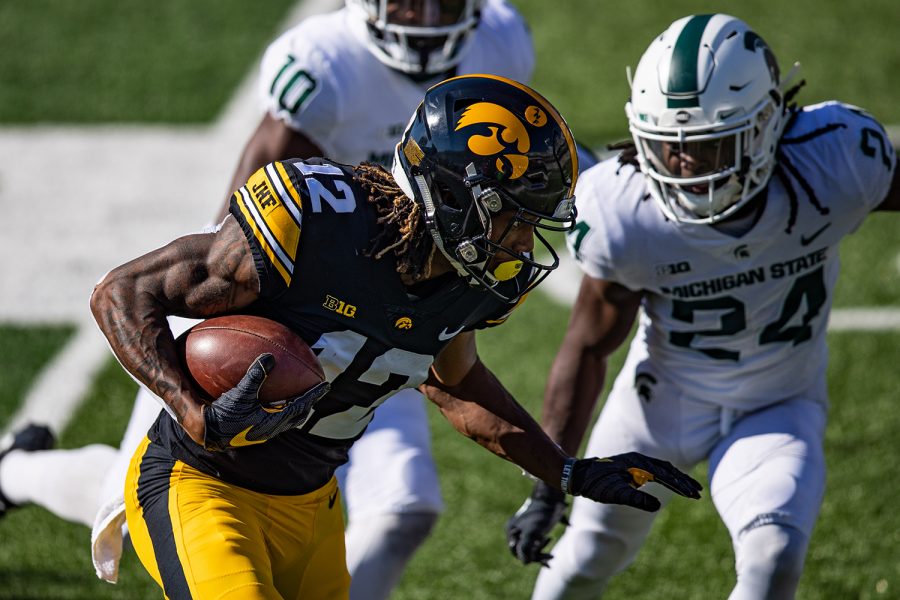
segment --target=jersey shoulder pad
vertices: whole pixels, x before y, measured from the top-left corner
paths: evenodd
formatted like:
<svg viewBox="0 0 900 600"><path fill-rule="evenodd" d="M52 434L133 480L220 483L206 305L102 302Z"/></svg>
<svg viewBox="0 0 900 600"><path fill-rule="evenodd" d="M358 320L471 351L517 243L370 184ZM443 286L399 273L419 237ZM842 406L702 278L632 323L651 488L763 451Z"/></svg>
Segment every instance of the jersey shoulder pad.
<svg viewBox="0 0 900 600"><path fill-rule="evenodd" d="M527 83L531 79L535 64L535 54L531 34L527 24L521 14L510 4L504 0L488 0L483 9L480 21L467 52L459 66L459 74L476 73L488 73L504 76L514 80Z"/></svg>
<svg viewBox="0 0 900 600"><path fill-rule="evenodd" d="M829 101L805 107L795 115L780 142L782 151L806 177L815 180L820 177L828 182L820 186L839 195L857 198L872 209L883 200L891 184L896 163L895 150L884 128L876 119L861 108L837 101Z"/></svg>
<svg viewBox="0 0 900 600"><path fill-rule="evenodd" d="M340 94L333 64L345 60L341 55L343 46L354 43L350 35L341 35L335 27L341 27L342 21L337 13L329 13L308 18L279 37L267 48L261 63L258 93L263 109L293 129L308 134L316 142L320 128L325 132L340 118ZM326 37L325 32L333 34Z"/></svg>
<svg viewBox="0 0 900 600"><path fill-rule="evenodd" d="M656 223L658 219L657 208L647 197L647 188L643 175L632 165L619 163L615 156L602 161L579 177L575 191L578 216L575 227L566 236L568 250L580 267L588 276L599 279L622 280L621 272L635 256L634 248L649 236L639 230Z"/></svg>
<svg viewBox="0 0 900 600"><path fill-rule="evenodd" d="M481 323L474 328L478 329L483 329L497 326L503 324L512 315L513 311L524 303L530 292L521 295L516 301L506 304L499 308L495 314L481 322Z"/></svg>
<svg viewBox="0 0 900 600"><path fill-rule="evenodd" d="M299 245L303 221L304 198L307 194L304 185L289 164L282 162L274 162L263 167L250 176L246 184L232 195L230 212L241 224L255 257L264 293L278 288L290 286Z"/></svg>

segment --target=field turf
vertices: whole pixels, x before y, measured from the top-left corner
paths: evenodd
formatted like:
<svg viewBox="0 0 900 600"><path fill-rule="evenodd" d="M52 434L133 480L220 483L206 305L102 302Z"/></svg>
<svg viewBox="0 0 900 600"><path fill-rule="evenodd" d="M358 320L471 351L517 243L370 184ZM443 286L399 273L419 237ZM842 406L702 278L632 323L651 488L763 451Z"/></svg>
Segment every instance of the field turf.
<svg viewBox="0 0 900 600"><path fill-rule="evenodd" d="M191 124L212 122L280 24L290 5L286 0L258 3L224 0L133 2L34 0L0 3L0 126L113 123ZM624 137L625 65L635 65L644 46L674 18L694 12L725 11L745 18L772 46L787 72L791 60L801 60L808 85L799 98L805 104L834 97L865 107L885 124L900 124L895 73L900 72L900 50L894 29L900 21L900 3L884 0L861 3L801 0L789 3L759 0L714 2L680 0L624 2L518 0L532 25L539 55L534 86L559 107L580 139L593 146ZM831 332L831 418L827 436L828 488L798 597L809 600L900 598L900 513L895 509L900 487L894 463L900 454L897 365L900 332ZM526 598L538 568L518 565L506 551L502 525L527 494L530 486L515 467L494 458L452 430L435 409L432 413L434 446L448 509L428 542L416 556L394 597L405 600ZM113 587L94 578L88 551L89 533L86 527L64 523L40 508L29 507L9 513L0 523L0 599L44 599L155 598L161 596L130 551L126 556L120 583ZM677 500L661 517L635 564L612 584L605 598L726 598L734 578L730 542L708 498L695 502ZM483 358L533 414L538 414L544 378L566 325L568 310L536 292L505 326L478 337ZM843 244L843 271L835 301L837 307L900 307L900 240L893 215L876 215ZM0 323L0 426L9 419L34 377L71 334L71 327ZM116 445L126 423L135 386L110 360L60 441L65 448L96 442ZM704 464L693 474L706 484ZM613 373L624 357L620 350L614 360Z"/></svg>

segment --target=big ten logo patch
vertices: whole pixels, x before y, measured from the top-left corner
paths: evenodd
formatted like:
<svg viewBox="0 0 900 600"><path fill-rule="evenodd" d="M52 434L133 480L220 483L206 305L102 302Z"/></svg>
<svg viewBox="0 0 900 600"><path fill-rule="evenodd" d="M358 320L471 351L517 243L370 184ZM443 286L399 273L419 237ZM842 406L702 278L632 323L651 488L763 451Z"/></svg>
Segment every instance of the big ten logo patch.
<svg viewBox="0 0 900 600"><path fill-rule="evenodd" d="M357 310L356 306L349 304L330 295L326 295L323 307L329 310L350 318L354 318Z"/></svg>
<svg viewBox="0 0 900 600"><path fill-rule="evenodd" d="M680 261L680 262L661 264L657 264L655 267L656 276L659 278L676 275L689 272L691 271L691 267L689 261Z"/></svg>

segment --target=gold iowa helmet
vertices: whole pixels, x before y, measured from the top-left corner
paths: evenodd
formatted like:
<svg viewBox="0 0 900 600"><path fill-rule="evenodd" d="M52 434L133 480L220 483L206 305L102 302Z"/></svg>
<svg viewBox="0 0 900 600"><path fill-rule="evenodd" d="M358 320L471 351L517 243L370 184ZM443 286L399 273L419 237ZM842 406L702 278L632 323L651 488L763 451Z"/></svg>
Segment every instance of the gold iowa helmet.
<svg viewBox="0 0 900 600"><path fill-rule="evenodd" d="M448 79L429 89L406 129L396 151L393 172L399 186L422 206L426 225L440 251L449 259L456 271L474 283L493 289L499 279L507 278L488 271L490 259L501 250L530 268L532 278L528 290L559 265L559 257L542 232L570 230L575 222L574 191L578 171L577 152L571 131L556 109L545 98L521 83L494 75L469 75ZM523 223L534 227L537 253L522 254L502 245L505 232L491 240L491 215L503 211L515 211L508 228Z"/></svg>

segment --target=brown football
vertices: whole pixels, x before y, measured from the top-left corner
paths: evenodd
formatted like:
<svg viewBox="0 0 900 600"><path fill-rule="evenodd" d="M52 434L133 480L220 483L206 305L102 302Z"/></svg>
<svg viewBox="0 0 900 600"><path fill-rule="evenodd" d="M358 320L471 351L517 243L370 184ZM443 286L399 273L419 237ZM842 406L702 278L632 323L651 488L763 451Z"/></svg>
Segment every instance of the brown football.
<svg viewBox="0 0 900 600"><path fill-rule="evenodd" d="M296 397L324 380L324 373L315 355L302 338L287 327L270 319L247 315L232 315L212 318L194 326L176 340L184 365L198 387L213 400L239 383L255 359L262 354L271 353L277 362L260 389L259 398L262 403L269 404Z"/></svg>

